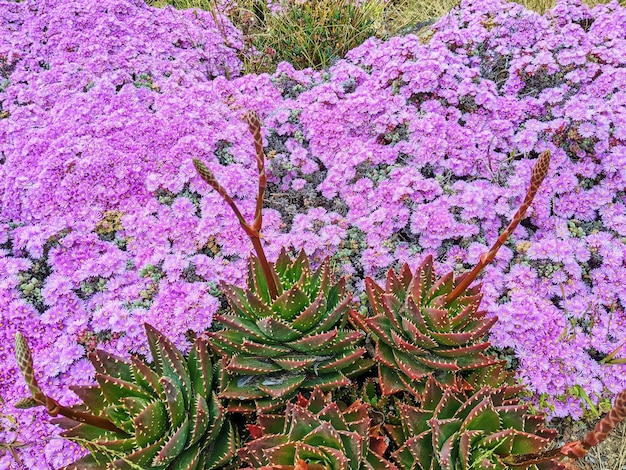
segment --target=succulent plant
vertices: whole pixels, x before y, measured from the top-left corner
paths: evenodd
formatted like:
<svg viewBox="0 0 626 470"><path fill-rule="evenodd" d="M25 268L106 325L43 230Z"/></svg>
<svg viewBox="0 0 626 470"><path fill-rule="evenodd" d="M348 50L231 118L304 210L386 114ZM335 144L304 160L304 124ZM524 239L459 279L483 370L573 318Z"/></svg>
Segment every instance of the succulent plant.
<svg viewBox="0 0 626 470"><path fill-rule="evenodd" d="M215 469L227 465L234 456L237 446L236 437L230 422L225 421L225 410L215 391L218 371L213 365L205 342L200 339L196 340L186 360L178 349L167 339L151 326L146 325L146 332L155 363L151 366L133 356L129 362L101 350L90 353L89 357L95 368L98 385L70 387L84 403L77 406L65 407L43 394L34 377L32 358L24 336L17 334L16 340L18 363L33 395L15 405L22 408L45 405L52 416L60 414L66 417L55 420L65 430L61 435L86 447L91 453L68 466L67 469L141 468L176 469Z"/></svg>
<svg viewBox="0 0 626 470"><path fill-rule="evenodd" d="M545 151L538 160L533 171L531 184L524 201L509 225L489 251L482 256L479 263L471 272L455 279L453 272L437 278L434 269L432 256L427 257L414 274L406 264L397 276L391 269L388 273L384 291L371 277L366 279L367 294L374 313L369 319L354 313L353 318L364 329L373 333L376 346L375 358L378 363L380 384L384 395L405 391L419 397L424 385L425 378L432 374L443 383L460 391L466 385L459 373L493 366L496 360L482 353L491 345L483 339L497 320L496 316L487 319L485 312L478 309L481 298L480 285L469 288L471 283L488 263L492 261L500 247L524 216L548 170L550 153Z"/></svg>
<svg viewBox="0 0 626 470"><path fill-rule="evenodd" d="M427 379L419 408L398 402L395 422L385 426L398 448L392 454L392 459L400 469L431 470L454 469L464 470L475 469L486 470L526 468L536 470L559 468L555 459L537 463L527 459L518 465L514 464L516 456L541 453L555 436L557 432L544 427L545 416L529 414L528 405L521 405L518 398L507 398L509 389L506 385L496 388L486 386L477 391L457 392L448 387L443 386L431 376Z"/></svg>
<svg viewBox="0 0 626 470"><path fill-rule="evenodd" d="M289 403L285 412L277 415L259 415L258 424L250 426L250 433L255 438L239 451L239 456L253 468L307 468L311 470L331 469L335 470L396 469L394 465L382 457L387 448L386 440L380 433L380 425L374 425L368 413L369 407L365 403L358 401L343 409L317 386L307 400L302 394L298 396L297 403Z"/></svg>
<svg viewBox="0 0 626 470"><path fill-rule="evenodd" d="M215 320L224 326L223 330L209 333L213 347L225 357L224 365L229 376L220 396L232 400L230 409L242 411L258 409L265 411L284 404L287 400L295 396L298 389L311 389L318 386L325 390L350 384L349 378L371 367L373 360L364 358L363 333L345 328L349 315L350 295L346 292L344 279L334 282L330 273L328 259L312 272L307 256L302 251L294 260L283 250L275 263L268 263L260 240L263 198L265 187L265 156L263 152L259 117L251 111L245 117L255 141L259 174L259 186L254 223L248 224L232 199L206 166L198 160L193 161L200 176L230 205L244 230L251 240L257 256L250 257L247 289L229 285L221 285L231 307L232 313L216 316Z"/></svg>

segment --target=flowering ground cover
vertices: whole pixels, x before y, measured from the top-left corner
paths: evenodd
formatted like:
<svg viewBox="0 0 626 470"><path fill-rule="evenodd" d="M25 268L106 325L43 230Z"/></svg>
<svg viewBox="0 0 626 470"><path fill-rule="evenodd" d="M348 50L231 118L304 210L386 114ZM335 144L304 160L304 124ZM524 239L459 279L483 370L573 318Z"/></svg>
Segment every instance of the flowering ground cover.
<svg viewBox="0 0 626 470"><path fill-rule="evenodd" d="M413 268L433 254L437 271L465 272L496 238L522 200L536 156L545 149L553 154L550 172L527 217L483 276L484 308L499 319L490 338L534 393L531 400L554 416L580 417L583 409L605 403L626 386L623 344L626 339L626 83L626 10L615 3L590 9L574 1L560 3L543 17L518 5L494 0L468 1L436 23L427 35L368 40L325 72L298 71L285 62L271 75L241 75L241 34L224 20L218 28L208 12L159 10L128 0L0 3L0 393L0 466L17 469L16 456L29 468L53 468L74 460L79 448L57 438L45 415L18 411L11 406L28 390L17 371L12 343L16 331L27 332L38 366L40 385L64 403L77 401L66 386L91 380L94 372L85 355L96 346L126 357L133 351L149 356L142 324L146 321L167 334L182 351L190 349L190 333L208 329L221 306L218 282L243 283L250 244L221 198L203 184L193 168L192 157L202 159L249 217L254 213L256 175L253 148L241 115L252 108L263 118L269 181L264 230L268 257L274 261L284 245L321 261L327 254L356 291L355 301L363 300L365 274L383 281L386 270L406 262Z"/></svg>

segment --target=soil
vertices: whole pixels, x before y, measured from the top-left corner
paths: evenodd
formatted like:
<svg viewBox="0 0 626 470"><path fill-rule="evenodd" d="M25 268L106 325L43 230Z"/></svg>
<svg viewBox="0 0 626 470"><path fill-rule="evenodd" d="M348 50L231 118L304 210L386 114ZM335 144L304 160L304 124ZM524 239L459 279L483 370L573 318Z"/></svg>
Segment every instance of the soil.
<svg viewBox="0 0 626 470"><path fill-rule="evenodd" d="M591 449L587 455L582 459L576 461L575 465L582 470L626 470L626 422L623 422L611 433L607 439ZM562 445L571 441L582 440L587 433L592 430L596 423L588 424L581 422L573 422L570 420L563 420L558 423L553 423L550 425L559 431L558 445Z"/></svg>

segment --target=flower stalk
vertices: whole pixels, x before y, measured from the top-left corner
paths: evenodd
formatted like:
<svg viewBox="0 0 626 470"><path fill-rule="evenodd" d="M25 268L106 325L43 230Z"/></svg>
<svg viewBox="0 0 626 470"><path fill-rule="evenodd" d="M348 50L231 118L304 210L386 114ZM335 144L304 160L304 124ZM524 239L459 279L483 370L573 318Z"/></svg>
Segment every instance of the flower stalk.
<svg viewBox="0 0 626 470"><path fill-rule="evenodd" d="M267 183L267 179L265 169L265 155L263 150L261 130L261 123L258 114L253 111L248 111L244 116L244 120L246 121L253 136L255 145L257 165L259 176L258 189L254 219L252 224L248 223L232 198L216 179L210 170L198 159L193 160L194 166L202 179L221 195L234 212L241 226L250 239L267 281L269 291L272 301L278 297L278 291L274 277L260 240L262 227L262 212L264 196Z"/></svg>
<svg viewBox="0 0 626 470"><path fill-rule="evenodd" d="M500 235L490 250L485 253L481 256L479 261L469 274L465 276L462 280L448 296L445 300L447 307L458 298L469 286L486 266L492 262L501 246L504 244L510 235L524 217L545 177L547 176L551 155L549 151L544 151L539 157L533 169L532 173L530 186L527 192L524 200L510 223L507 227Z"/></svg>

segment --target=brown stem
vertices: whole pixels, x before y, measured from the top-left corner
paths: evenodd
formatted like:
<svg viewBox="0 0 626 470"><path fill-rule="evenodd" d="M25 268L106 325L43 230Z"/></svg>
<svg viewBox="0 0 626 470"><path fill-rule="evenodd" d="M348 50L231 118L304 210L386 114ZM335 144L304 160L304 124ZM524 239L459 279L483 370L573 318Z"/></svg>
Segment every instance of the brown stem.
<svg viewBox="0 0 626 470"><path fill-rule="evenodd" d="M265 156L262 145L261 126L261 122L257 114L253 111L249 111L244 117L254 138L256 152L257 166L259 174L259 181L254 220L252 225L248 224L236 205L234 201L226 191L217 181L212 173L202 162L197 159L192 160L198 173L205 182L218 192L231 208L235 214L241 226L250 239L260 263L267 283L269 292L272 300L278 297L278 291L270 265L267 259L260 239L262 226L262 212L264 195L267 184L267 180L265 170Z"/></svg>
<svg viewBox="0 0 626 470"><path fill-rule="evenodd" d="M100 417L87 413L71 409L62 405L51 397L46 396L46 401L45 405L49 415L55 417L59 414L75 421L80 422L102 429L127 435L127 433L115 426L112 422L105 418Z"/></svg>
<svg viewBox="0 0 626 470"><path fill-rule="evenodd" d="M464 292L480 273L495 257L499 249L505 242L513 231L524 217L548 171L550 159L550 151L544 151L539 157L533 169L530 186L523 202L508 227L503 231L489 251L482 255L478 263L472 270L455 288L446 298L446 305L450 305L455 300Z"/></svg>

